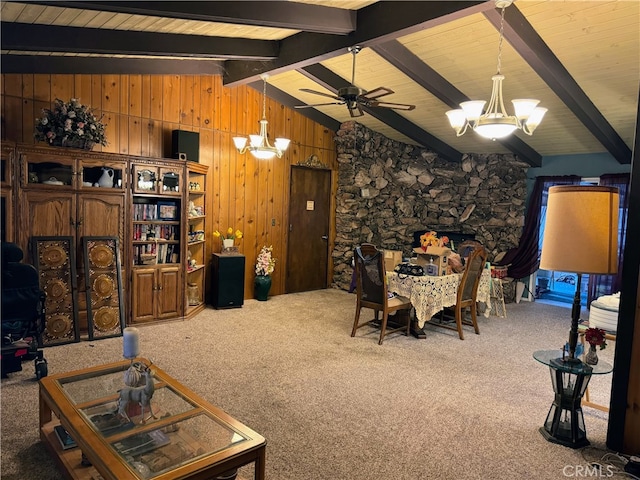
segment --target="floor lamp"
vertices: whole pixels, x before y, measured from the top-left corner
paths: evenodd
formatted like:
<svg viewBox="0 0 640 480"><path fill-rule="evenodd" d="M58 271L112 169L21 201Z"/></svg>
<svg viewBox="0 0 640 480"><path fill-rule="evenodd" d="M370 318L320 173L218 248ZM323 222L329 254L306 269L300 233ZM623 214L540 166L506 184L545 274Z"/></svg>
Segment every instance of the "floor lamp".
<svg viewBox="0 0 640 480"><path fill-rule="evenodd" d="M555 362L567 363L581 363L580 359L575 357L581 308L580 292L582 274L617 274L619 197L617 187L568 185L550 187L549 191L540 265L540 269L577 273L576 289L572 309L568 356L564 355Z"/></svg>

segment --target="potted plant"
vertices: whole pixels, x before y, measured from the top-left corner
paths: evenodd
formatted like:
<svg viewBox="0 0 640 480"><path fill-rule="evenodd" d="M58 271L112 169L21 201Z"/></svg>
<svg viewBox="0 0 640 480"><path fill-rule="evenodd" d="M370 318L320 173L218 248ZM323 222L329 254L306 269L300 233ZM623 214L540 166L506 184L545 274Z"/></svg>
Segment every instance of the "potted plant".
<svg viewBox="0 0 640 480"><path fill-rule="evenodd" d="M239 230L234 231L230 226L224 234L217 230L212 233L217 238L222 238L223 245L224 249L233 248L235 239L241 239L243 235L241 231Z"/></svg>
<svg viewBox="0 0 640 480"><path fill-rule="evenodd" d="M271 285L271 275L275 268L276 259L272 257L273 247L271 246L263 246L257 257L255 271L256 277L254 282L256 299L260 301L266 301Z"/></svg>
<svg viewBox="0 0 640 480"><path fill-rule="evenodd" d="M50 145L80 148L90 150L96 144L106 146L105 125L101 122L102 117L97 118L89 107L80 103L78 99L72 98L68 103L59 99L55 100L53 110L47 109L42 110L43 116L36 119L36 131L34 135L37 140L46 142Z"/></svg>

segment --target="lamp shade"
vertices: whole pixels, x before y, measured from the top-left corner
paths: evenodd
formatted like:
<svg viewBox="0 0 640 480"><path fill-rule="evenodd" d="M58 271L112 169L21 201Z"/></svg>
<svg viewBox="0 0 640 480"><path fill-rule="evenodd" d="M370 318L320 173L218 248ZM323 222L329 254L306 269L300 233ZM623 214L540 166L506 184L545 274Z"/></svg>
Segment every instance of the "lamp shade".
<svg viewBox="0 0 640 480"><path fill-rule="evenodd" d="M550 187L549 191L540 265L541 269L589 274L617 274L617 255L619 200L618 189L614 187L569 185Z"/></svg>

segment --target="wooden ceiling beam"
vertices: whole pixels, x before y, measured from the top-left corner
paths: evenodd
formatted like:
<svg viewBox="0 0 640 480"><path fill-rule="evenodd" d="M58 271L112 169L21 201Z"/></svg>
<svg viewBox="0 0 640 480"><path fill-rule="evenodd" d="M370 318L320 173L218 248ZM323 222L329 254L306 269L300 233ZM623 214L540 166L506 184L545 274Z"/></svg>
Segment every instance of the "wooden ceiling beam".
<svg viewBox="0 0 640 480"><path fill-rule="evenodd" d="M493 8L493 2L481 1L430 1L426 7L424 2L406 1L380 1L357 11L357 29L347 37L332 35L309 33L300 33L283 39L280 44L280 54L276 60L265 62L239 61L229 61L225 64L226 72L223 82L226 86L235 86L257 81L264 72L273 75L314 64L347 53L347 48L355 45L368 46L400 37L428 28L434 27L461 18Z"/></svg>
<svg viewBox="0 0 640 480"><path fill-rule="evenodd" d="M137 58L125 58L66 56L21 55L1 55L0 60L2 73L31 74L111 74L115 75L134 74L152 74L167 75L172 74L181 75L223 75L223 62L216 60L170 59L149 58L142 61Z"/></svg>
<svg viewBox="0 0 640 480"><path fill-rule="evenodd" d="M452 147L419 127L391 109L383 108L370 108L362 106L362 109L368 114L378 119L403 135L415 141L420 145L435 152L444 158L451 161L460 162L463 154ZM309 65L297 71L336 94L339 88L344 87L346 82L343 78L333 72L320 64Z"/></svg>
<svg viewBox="0 0 640 480"><path fill-rule="evenodd" d="M278 42L224 37L198 36L182 34L172 34L73 27L5 22L0 22L0 33L3 50L47 52L66 52L114 55L198 57L203 58L269 60L278 57Z"/></svg>
<svg viewBox="0 0 640 480"><path fill-rule="evenodd" d="M348 35L356 29L356 12L345 9L284 1L169 1L153 2L149 1L137 2L111 1L39 1L35 0L28 3L68 8L169 18L278 28L338 35Z"/></svg>
<svg viewBox="0 0 640 480"><path fill-rule="evenodd" d="M459 108L459 104L470 99L427 64L396 40L372 46L371 49L402 72L451 108ZM513 136L497 141L508 149L522 160L534 167L540 167L542 163L542 156L517 136ZM443 114L442 121L448 121Z"/></svg>
<svg viewBox="0 0 640 480"><path fill-rule="evenodd" d="M514 4L513 5L505 9L504 37L520 55L548 85L552 90L618 162L622 164L631 164L631 150L622 139L573 78L564 66L538 34ZM501 20L501 11L496 8L483 12L487 19L499 30Z"/></svg>

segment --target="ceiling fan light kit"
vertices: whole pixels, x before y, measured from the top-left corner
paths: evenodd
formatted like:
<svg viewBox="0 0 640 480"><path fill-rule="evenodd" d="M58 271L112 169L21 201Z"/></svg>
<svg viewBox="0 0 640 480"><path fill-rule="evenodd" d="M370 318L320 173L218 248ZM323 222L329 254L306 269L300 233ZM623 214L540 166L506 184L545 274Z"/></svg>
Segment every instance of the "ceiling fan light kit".
<svg viewBox="0 0 640 480"><path fill-rule="evenodd" d="M483 114L483 110L486 102L481 100L468 101L460 103L460 109L451 110L446 112L451 126L455 131L457 136L462 136L470 128L483 137L492 140L500 139L506 137L518 129L522 130L526 135L532 135L548 109L537 106L540 100L532 99L512 99L515 115L508 115L504 106L502 83L505 78L501 73L501 59L505 8L512 4L514 0L495 0L495 7L501 9L500 37L499 44L497 74L492 76L492 90L490 100Z"/></svg>
<svg viewBox="0 0 640 480"><path fill-rule="evenodd" d="M326 103L294 106L298 109L305 108L311 108L330 105L346 105L351 117L359 117L364 115L363 107L377 107L408 111L415 109L415 105L393 103L389 102L381 102L376 99L396 92L386 87L378 87L370 91L366 91L355 86L355 74L356 56L361 50L360 46L348 47L348 51L353 54L351 86L339 88L336 95L329 94L305 88L299 90L306 92L330 98L336 101Z"/></svg>
<svg viewBox="0 0 640 480"><path fill-rule="evenodd" d="M290 140L285 138L276 138L274 147L269 143L267 131L268 122L266 119L266 85L267 75L262 75L263 85L263 110L262 119L259 121L260 125L260 131L258 135L249 135L249 144L246 137L233 137L233 141L236 148L241 155L248 151L256 158L262 160L268 160L276 157L281 158L288 147Z"/></svg>

